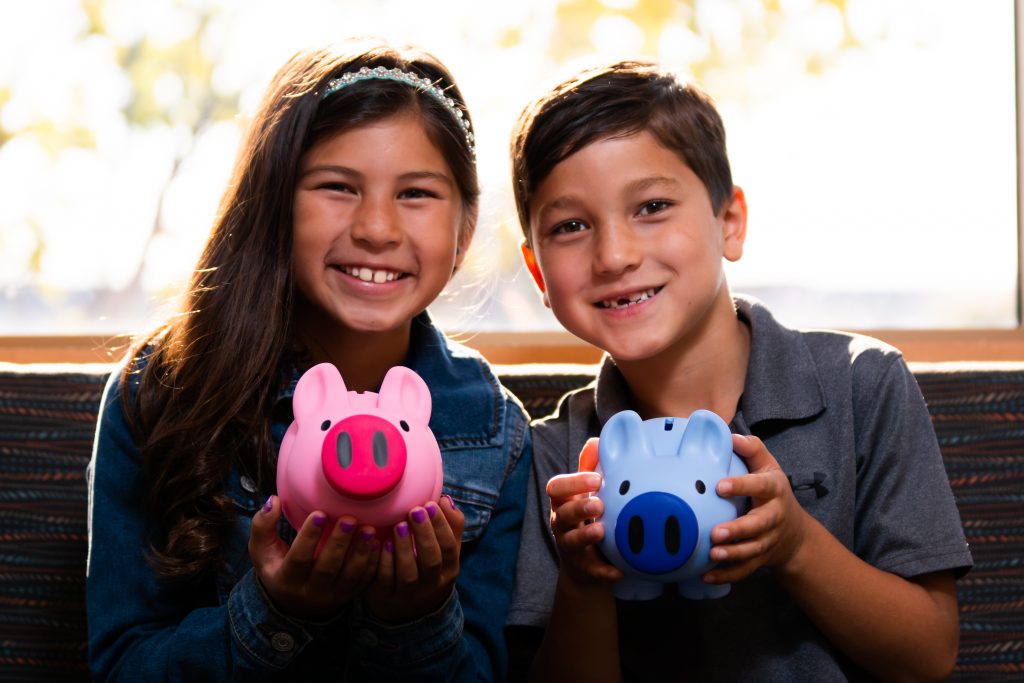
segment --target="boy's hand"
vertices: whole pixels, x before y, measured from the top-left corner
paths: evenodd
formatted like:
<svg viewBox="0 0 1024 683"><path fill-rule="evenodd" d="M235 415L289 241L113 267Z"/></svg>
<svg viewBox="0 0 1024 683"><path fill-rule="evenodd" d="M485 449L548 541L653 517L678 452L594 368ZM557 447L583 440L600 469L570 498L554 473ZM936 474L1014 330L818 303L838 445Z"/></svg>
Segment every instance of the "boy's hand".
<svg viewBox="0 0 1024 683"><path fill-rule="evenodd" d="M385 544L376 578L366 594L366 602L372 613L379 618L396 623L412 621L433 611L442 605L451 593L460 570L461 541L465 518L449 496L442 496L441 502L431 502L411 510L406 520L395 526L392 539Z"/></svg>
<svg viewBox="0 0 1024 683"><path fill-rule="evenodd" d="M596 580L614 581L623 578L622 572L606 561L596 547L604 535L603 523L594 520L603 514L603 504L600 499L591 495L599 490L602 477L594 472L597 464L598 439L592 438L587 441L579 456L579 472L559 475L550 479L546 488L550 501L550 526L554 535L562 568L575 582L584 583Z"/></svg>
<svg viewBox="0 0 1024 683"><path fill-rule="evenodd" d="M808 514L795 499L789 481L760 438L733 434L733 450L745 460L749 470L747 475L725 478L719 481L716 491L722 496L746 496L752 499L752 507L748 513L732 521L717 525L711 532L713 546L710 554L712 561L729 564L715 568L706 574L703 579L710 583L732 583L745 578L762 566L778 567L786 564L795 556L805 537Z"/></svg>
<svg viewBox="0 0 1024 683"><path fill-rule="evenodd" d="M302 619L320 619L335 614L350 602L372 579L376 571L380 554L380 543L374 537L374 528L366 526L358 528L355 519L343 517L332 527L323 512L312 512L304 522L291 546L282 541L275 530L282 511L278 496L272 496L262 510L253 517L248 546L250 556L258 578L277 609L287 615Z"/></svg>

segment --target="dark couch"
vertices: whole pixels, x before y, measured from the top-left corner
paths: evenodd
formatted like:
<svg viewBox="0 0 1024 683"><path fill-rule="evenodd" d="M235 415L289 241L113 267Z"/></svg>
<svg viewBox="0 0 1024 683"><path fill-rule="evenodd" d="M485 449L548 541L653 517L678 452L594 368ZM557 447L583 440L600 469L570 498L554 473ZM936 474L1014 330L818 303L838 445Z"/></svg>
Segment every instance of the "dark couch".
<svg viewBox="0 0 1024 683"><path fill-rule="evenodd" d="M85 467L89 458L99 397L110 365L18 365L0 362L0 680L86 680L85 559L87 549ZM947 470L976 563L974 570L958 582L961 633L960 650L954 681L1024 680L1024 362L1011 364L936 364L912 366L931 410ZM548 413L563 393L588 381L592 366L526 365L498 367L503 380L535 417Z"/></svg>

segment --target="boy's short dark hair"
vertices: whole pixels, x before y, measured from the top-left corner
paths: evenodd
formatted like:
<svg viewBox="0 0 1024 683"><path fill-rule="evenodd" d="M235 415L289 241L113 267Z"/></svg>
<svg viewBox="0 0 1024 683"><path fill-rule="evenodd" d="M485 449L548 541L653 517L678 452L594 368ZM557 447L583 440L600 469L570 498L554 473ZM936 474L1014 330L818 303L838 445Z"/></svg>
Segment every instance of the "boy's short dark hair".
<svg viewBox="0 0 1024 683"><path fill-rule="evenodd" d="M522 230L529 240L529 203L538 186L557 164L592 142L609 137L624 137L646 130L656 137L660 143L677 154L705 185L716 214L722 210L732 194L733 187L722 120L709 96L692 83L683 84L652 62L625 61L584 71L559 85L524 109L513 131L511 154L513 167L514 195Z"/></svg>

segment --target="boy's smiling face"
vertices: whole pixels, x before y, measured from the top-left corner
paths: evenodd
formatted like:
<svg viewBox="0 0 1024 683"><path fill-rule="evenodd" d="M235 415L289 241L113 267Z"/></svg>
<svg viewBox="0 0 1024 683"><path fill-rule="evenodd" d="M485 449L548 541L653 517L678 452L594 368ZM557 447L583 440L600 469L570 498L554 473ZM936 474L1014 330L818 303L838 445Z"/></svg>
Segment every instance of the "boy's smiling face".
<svg viewBox="0 0 1024 683"><path fill-rule="evenodd" d="M594 142L560 162L540 184L530 201L530 240L536 263L533 275L542 277L546 303L569 332L610 353L618 361L640 361L697 344L718 320L736 322L721 259L739 260L745 236L746 204L739 188L717 216L703 182L675 153L662 145L646 130L630 136L606 138Z"/></svg>

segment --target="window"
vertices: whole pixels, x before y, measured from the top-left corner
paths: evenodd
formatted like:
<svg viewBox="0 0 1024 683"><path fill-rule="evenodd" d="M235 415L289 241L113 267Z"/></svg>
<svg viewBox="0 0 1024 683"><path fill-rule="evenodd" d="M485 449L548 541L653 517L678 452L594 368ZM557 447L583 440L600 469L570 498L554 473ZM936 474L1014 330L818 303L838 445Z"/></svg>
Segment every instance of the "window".
<svg viewBox="0 0 1024 683"><path fill-rule="evenodd" d="M746 256L729 270L732 289L760 296L789 324L888 331L897 345L913 330L958 330L931 337L943 343L985 335L996 343L1019 340L1014 1L1004 0L526 0L483 11L476 3L457 0L431 3L430 12L400 1L297 0L286 5L228 0L154 0L143 13L129 0L65 1L26 4L0 24L0 329L8 336L100 338L144 329L182 287L212 219L245 120L274 70L297 48L347 35L372 34L424 46L452 67L473 112L484 192L480 228L466 268L433 310L445 329L465 331L477 345L506 344L508 331L526 334L527 345L569 345L519 264L520 233L508 189L508 134L522 104L580 66L614 58L648 56L696 79L717 101L725 119L735 180L746 190L751 214Z"/></svg>

